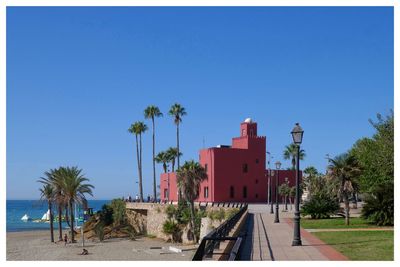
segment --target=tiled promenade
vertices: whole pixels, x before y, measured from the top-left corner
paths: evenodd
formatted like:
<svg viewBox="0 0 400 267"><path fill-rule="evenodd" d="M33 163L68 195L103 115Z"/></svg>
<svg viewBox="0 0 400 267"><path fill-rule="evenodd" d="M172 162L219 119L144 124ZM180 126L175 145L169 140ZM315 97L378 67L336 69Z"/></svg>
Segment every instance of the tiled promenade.
<svg viewBox="0 0 400 267"><path fill-rule="evenodd" d="M293 218L293 212L282 212L283 205L280 206L280 223L274 223L274 214L269 214L270 210L269 205L263 205L249 205L249 215L247 223L247 237L245 241L242 253L242 260L277 260L281 261L300 260L327 261L325 260L346 260L347 258L309 233L303 230L301 232L303 246L291 246L293 237L293 225L289 218Z"/></svg>

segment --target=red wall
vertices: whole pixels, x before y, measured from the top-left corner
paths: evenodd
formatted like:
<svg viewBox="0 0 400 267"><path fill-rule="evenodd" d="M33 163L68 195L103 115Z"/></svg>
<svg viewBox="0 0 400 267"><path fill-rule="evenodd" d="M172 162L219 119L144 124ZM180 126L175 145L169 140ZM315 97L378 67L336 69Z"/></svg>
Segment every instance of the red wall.
<svg viewBox="0 0 400 267"><path fill-rule="evenodd" d="M201 183L199 197L196 201L207 202L249 202L247 203L267 202L268 180L268 171L265 170L266 164L266 138L262 136L257 136L257 123L242 123L240 127L240 137L232 138L232 147L216 147L200 150L199 155L199 161L201 165L207 169L208 178ZM169 201L177 201L176 174L172 173L167 174L163 173L160 178L160 184L161 200L168 200L164 196L164 190L168 188L168 181L169 179L170 196ZM279 184L283 183L286 176L291 186L295 186L295 171L283 170L279 170ZM274 202L275 176L272 179L272 186L273 190L272 194ZM247 172L243 172L243 164L247 164ZM230 192L232 186L234 190L234 196L231 197ZM247 187L247 197L244 196L244 187ZM208 196L205 195L206 188L208 188Z"/></svg>

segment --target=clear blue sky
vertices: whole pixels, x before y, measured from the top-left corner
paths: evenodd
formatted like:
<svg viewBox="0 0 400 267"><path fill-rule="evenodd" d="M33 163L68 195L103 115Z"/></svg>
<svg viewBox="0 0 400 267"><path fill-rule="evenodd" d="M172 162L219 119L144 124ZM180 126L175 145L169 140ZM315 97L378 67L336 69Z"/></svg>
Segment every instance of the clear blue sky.
<svg viewBox="0 0 400 267"><path fill-rule="evenodd" d="M45 170L63 165L78 165L95 186L95 199L106 199L137 194L137 172L134 137L126 131L133 121L144 120L143 111L148 104L158 105L165 116L157 121L157 152L175 145L175 128L172 118L166 114L174 102L180 103L188 110L181 127L181 149L184 153L183 160L198 159L198 150L203 147L203 136L207 147L230 143L232 137L239 135L239 123L249 116L258 122L259 134L267 136L267 150L286 167L291 163L282 159L283 147L291 142L290 132L295 122L300 122L305 131L303 145L307 155L301 167L313 165L323 172L326 166L325 154L336 155L348 150L357 139L374 134L368 120L379 112L386 115L393 106L393 9L389 7L313 8L227 8L92 8L13 8L7 7L7 199L35 199L39 197L37 180ZM145 195L152 192L151 131L143 136L144 186ZM157 166L157 176L161 170L161 166Z"/></svg>

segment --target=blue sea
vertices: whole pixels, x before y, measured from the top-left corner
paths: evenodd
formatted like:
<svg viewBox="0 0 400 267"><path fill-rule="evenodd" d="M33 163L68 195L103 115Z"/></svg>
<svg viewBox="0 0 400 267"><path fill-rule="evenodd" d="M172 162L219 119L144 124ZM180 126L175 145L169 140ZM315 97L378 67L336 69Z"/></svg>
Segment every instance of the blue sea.
<svg viewBox="0 0 400 267"><path fill-rule="evenodd" d="M26 214L33 219L41 219L44 213L46 213L48 209L47 203L42 201L34 200L6 200L6 214L7 218L6 223L6 231L9 232L27 231L34 230L45 230L49 229L49 223L43 222L37 222L29 221L25 222L20 219ZM89 207L93 209L94 212L100 210L103 205L109 203L111 200L89 200L88 203ZM53 228L58 229L58 223L55 223ZM67 223L63 223L63 228L67 227Z"/></svg>

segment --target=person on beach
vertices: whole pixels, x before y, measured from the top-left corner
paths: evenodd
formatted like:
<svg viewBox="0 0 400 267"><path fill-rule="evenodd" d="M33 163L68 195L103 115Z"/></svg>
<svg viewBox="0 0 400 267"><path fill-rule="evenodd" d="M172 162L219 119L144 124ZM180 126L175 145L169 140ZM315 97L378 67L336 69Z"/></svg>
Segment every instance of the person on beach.
<svg viewBox="0 0 400 267"><path fill-rule="evenodd" d="M82 255L88 255L88 253L89 255L88 250L84 249L83 250L81 254Z"/></svg>
<svg viewBox="0 0 400 267"><path fill-rule="evenodd" d="M66 233L64 236L64 243L65 247L68 241L68 237Z"/></svg>
<svg viewBox="0 0 400 267"><path fill-rule="evenodd" d="M147 201L149 204L151 197L150 199L150 195L148 195L147 197Z"/></svg>
<svg viewBox="0 0 400 267"><path fill-rule="evenodd" d="M136 195L135 200L137 202L139 202L139 197L140 196Z"/></svg>

